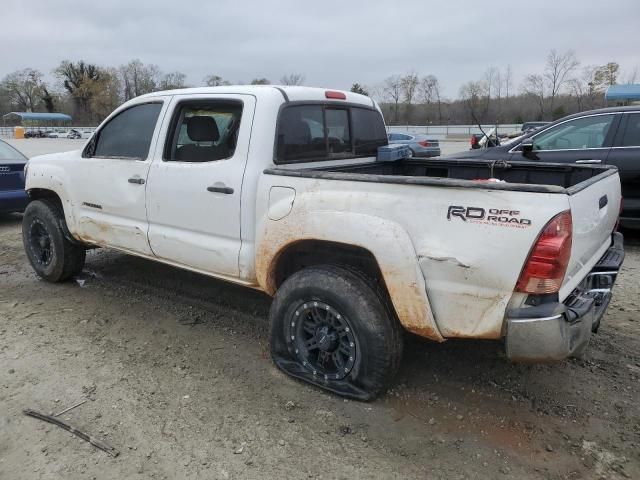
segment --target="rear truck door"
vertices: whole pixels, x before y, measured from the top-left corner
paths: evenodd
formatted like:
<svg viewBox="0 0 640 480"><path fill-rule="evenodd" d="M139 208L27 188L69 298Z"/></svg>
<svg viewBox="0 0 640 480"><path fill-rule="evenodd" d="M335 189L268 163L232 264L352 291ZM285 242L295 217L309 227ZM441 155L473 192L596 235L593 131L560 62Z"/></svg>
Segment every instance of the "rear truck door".
<svg viewBox="0 0 640 480"><path fill-rule="evenodd" d="M533 142L533 151L523 153L520 145L511 150L512 154L511 161L537 161L555 163L604 164L607 159L620 118L619 114L613 113L609 114L599 114L571 119L548 128L530 137Z"/></svg>
<svg viewBox="0 0 640 480"><path fill-rule="evenodd" d="M584 187L573 193L570 188L569 201L572 219L572 238L571 255L563 283L560 292L560 300L563 301L578 285L585 278L612 243L612 233L618 220L621 198L621 193L619 176L616 172Z"/></svg>
<svg viewBox="0 0 640 480"><path fill-rule="evenodd" d="M147 208L149 223L149 240L153 253L159 258L200 271L224 277L236 278L240 275L238 263L241 244L241 189L248 153L252 121L256 103L254 96L235 94L175 96L162 128L163 142L159 142L150 171L147 195Z"/></svg>
<svg viewBox="0 0 640 480"><path fill-rule="evenodd" d="M624 114L611 151L606 162L618 167L622 186L623 205L622 218L623 225L632 226L640 226L640 108L639 111Z"/></svg>
<svg viewBox="0 0 640 480"><path fill-rule="evenodd" d="M148 228L145 202L146 182L151 162L150 152L158 136L161 115L169 97L154 97L150 100L129 106L123 110L118 111L99 128L80 156L73 151L63 155L77 155L68 169L70 191L74 201L75 233L82 239L90 243L108 246L152 256L146 233Z"/></svg>

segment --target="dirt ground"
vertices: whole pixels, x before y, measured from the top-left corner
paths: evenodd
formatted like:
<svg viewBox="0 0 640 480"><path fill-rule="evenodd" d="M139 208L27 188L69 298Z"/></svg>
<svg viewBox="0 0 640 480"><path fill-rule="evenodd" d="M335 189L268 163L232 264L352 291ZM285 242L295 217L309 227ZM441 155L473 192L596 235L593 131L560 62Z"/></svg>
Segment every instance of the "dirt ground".
<svg viewBox="0 0 640 480"><path fill-rule="evenodd" d="M167 266L105 250L90 251L83 275L63 285L51 285L37 279L23 254L19 216L0 218L0 479L230 479L298 478L561 479L640 478L640 236L627 234L627 258L608 314L585 359L550 365L516 365L506 362L501 343L458 341L436 344L409 337L398 380L388 393L372 403L346 401L286 377L273 366L268 353L267 296ZM24 407L54 414L86 398L88 402L61 416L121 450L115 459L60 428L21 414Z"/></svg>

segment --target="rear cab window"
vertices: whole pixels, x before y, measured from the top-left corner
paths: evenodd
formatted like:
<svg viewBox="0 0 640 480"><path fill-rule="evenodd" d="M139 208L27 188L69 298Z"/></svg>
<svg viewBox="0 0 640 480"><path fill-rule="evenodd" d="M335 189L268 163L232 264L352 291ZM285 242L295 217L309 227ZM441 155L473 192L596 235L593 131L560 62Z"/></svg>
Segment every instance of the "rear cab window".
<svg viewBox="0 0 640 480"><path fill-rule="evenodd" d="M288 105L282 108L279 116L276 137L275 163L277 164L344 159L358 157L376 156L378 147L389 144L382 116L376 109L359 106L328 103L310 104Z"/></svg>

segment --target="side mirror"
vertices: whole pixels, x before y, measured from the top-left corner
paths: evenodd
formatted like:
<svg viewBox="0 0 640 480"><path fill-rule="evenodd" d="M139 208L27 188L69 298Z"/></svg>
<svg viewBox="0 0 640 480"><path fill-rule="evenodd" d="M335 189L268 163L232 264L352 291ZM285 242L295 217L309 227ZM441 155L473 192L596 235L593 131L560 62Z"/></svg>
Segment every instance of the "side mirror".
<svg viewBox="0 0 640 480"><path fill-rule="evenodd" d="M533 151L533 149L534 143L532 138L526 138L524 139L523 139L520 145L523 153L528 153Z"/></svg>

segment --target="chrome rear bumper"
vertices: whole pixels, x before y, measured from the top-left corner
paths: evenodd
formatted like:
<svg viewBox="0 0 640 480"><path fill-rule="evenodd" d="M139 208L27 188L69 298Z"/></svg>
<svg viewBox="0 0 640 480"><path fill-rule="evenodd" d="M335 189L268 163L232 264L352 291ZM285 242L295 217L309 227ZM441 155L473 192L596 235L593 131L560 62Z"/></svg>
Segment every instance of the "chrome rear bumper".
<svg viewBox="0 0 640 480"><path fill-rule="evenodd" d="M623 239L622 234L615 232L612 245L581 283L563 303L551 302L529 307L513 309L508 312L506 339L506 354L511 360L535 362L560 360L581 352L587 345L592 333L597 331L601 320L611 300L611 292L624 258Z"/></svg>

